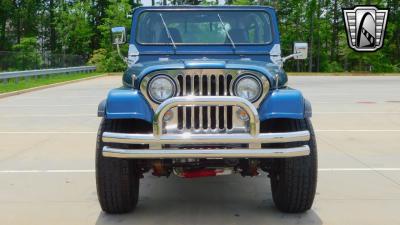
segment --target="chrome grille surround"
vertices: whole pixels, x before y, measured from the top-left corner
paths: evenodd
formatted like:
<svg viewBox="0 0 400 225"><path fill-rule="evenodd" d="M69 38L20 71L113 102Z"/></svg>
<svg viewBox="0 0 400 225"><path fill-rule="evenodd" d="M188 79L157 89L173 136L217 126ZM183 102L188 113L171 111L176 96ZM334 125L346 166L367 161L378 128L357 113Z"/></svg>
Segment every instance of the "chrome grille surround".
<svg viewBox="0 0 400 225"><path fill-rule="evenodd" d="M262 74L257 72L246 70L212 69L184 69L180 70L163 70L153 72L145 76L142 81L140 87L142 93L153 109L156 110L160 104L152 101L147 91L148 84L152 78L158 75L166 75L172 78L176 84L178 96L233 96L233 86L238 78L244 75L253 75L261 81L263 90L261 96L252 104L257 108L268 92L270 87L268 79ZM173 109L174 118L166 123L164 123L164 129L165 133L183 133L187 132L194 133L245 133L249 132L249 126L248 122L239 120L236 115L240 108L237 106L180 106Z"/></svg>

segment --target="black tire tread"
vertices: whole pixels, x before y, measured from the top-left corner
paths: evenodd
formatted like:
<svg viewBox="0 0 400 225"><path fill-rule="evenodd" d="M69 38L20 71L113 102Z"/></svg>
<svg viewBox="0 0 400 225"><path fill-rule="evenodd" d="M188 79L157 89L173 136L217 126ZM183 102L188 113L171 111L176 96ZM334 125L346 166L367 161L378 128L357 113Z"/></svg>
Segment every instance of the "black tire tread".
<svg viewBox="0 0 400 225"><path fill-rule="evenodd" d="M106 120L104 119L101 124L98 133L96 149L96 177L97 193L101 208L107 213L114 214L127 213L133 210L136 206L138 201L139 187L139 176L135 167L134 161L125 159L107 158L102 156L102 149L104 145L101 139L102 133L105 131L114 131L121 130L121 123L117 121Z"/></svg>
<svg viewBox="0 0 400 225"><path fill-rule="evenodd" d="M294 213L298 213L303 212L311 208L314 200L316 190L317 178L317 150L314 131L310 120L306 119L307 120L294 120L289 123L289 129L295 131L308 129L311 134L311 138L309 142L303 143L295 143L285 144L285 147L290 147L297 144L298 145L308 144L310 147L310 155L308 156L282 159L277 159L274 161L271 179L271 184L273 200L277 208L283 212Z"/></svg>

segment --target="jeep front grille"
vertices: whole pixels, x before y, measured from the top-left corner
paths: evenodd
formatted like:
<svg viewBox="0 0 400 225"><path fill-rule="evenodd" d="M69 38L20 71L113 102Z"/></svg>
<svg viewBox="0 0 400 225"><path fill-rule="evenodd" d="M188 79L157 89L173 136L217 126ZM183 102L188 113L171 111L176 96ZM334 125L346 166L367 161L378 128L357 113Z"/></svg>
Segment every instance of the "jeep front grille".
<svg viewBox="0 0 400 225"><path fill-rule="evenodd" d="M178 130L211 130L224 131L232 129L232 115L233 111L232 106L210 106L198 107L193 106L191 107L178 107ZM177 80L178 78L180 89L180 96L230 96L230 85L232 81L232 75L216 75L212 74L208 75L194 75L191 74L187 75L178 75Z"/></svg>
<svg viewBox="0 0 400 225"><path fill-rule="evenodd" d="M269 83L266 77L261 73L254 71L234 69L213 69L203 68L201 69L173 69L153 71L144 77L141 82L140 87L141 92L144 96L154 111L158 108L160 104L153 101L148 94L148 84L153 77L160 75L166 75L172 78L179 88L177 97L180 96L233 96L230 90L233 83L241 76L245 74L251 74L258 77L262 81L263 87L263 92L261 96L253 105L257 108L269 90ZM239 108L236 106L181 106L173 109L174 115L171 120L164 124L164 133L183 133L187 132L192 133L246 133L248 130L248 121L241 121L236 114Z"/></svg>

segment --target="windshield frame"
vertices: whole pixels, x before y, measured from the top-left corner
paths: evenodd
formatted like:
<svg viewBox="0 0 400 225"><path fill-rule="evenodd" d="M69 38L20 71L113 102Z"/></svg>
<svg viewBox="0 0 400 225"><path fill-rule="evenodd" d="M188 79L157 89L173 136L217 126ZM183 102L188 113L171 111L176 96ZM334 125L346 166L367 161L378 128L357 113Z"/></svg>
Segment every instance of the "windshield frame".
<svg viewBox="0 0 400 225"><path fill-rule="evenodd" d="M218 9L206 8L202 9L196 8L190 9L192 8L187 8L183 9L179 8L167 8L165 9L147 9L142 11L138 14L137 19L135 26L135 35L134 39L135 43L140 45L147 46L173 46L172 42L164 43L146 43L138 41L139 30L139 26L140 18L143 13L150 12L154 12L159 13L175 11L180 12L184 11L186 12L195 11L216 12L214 13L225 12L261 12L266 14L268 18L270 25L269 27L271 35L269 42L261 43L235 43L235 45L240 46L265 46L270 44L274 42L275 33L274 32L274 27L273 19L270 13L262 9L255 8L249 9L242 9L240 8L236 9L232 8L226 9ZM175 43L176 46L203 46L207 45L216 46L232 46L231 42L227 43Z"/></svg>

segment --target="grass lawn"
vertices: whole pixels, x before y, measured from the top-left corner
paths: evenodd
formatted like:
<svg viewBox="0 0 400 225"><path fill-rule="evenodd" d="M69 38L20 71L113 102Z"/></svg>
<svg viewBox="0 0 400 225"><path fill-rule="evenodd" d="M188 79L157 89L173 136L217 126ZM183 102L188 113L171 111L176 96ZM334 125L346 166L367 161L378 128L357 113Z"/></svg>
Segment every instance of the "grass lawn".
<svg viewBox="0 0 400 225"><path fill-rule="evenodd" d="M92 73L83 73L65 74L61 74L48 76L44 77L45 76L38 77L36 80L34 77L26 78L28 79L20 78L19 77L18 82L14 79L8 79L6 83L0 81L0 93L4 93L16 91L31 88L47 85L52 84L68 81L85 78L89 77L96 76L103 74L104 73L94 72Z"/></svg>

